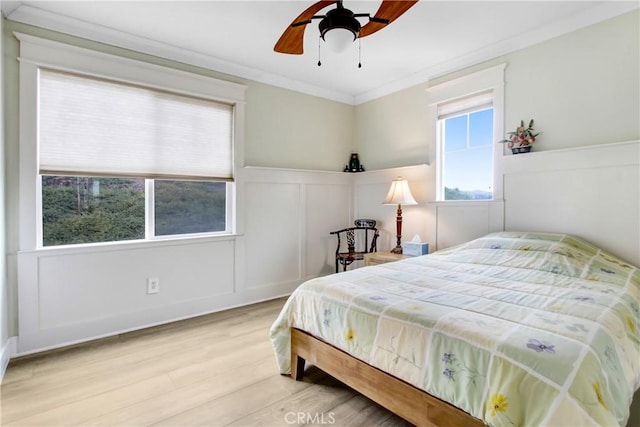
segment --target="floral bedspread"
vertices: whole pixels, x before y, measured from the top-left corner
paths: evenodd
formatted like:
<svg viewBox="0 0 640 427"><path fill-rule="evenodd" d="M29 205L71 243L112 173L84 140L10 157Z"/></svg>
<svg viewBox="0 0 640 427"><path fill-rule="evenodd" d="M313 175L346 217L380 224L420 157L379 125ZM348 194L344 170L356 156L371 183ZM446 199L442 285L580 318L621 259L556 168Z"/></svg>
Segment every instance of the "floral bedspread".
<svg viewBox="0 0 640 427"><path fill-rule="evenodd" d="M434 254L354 270L310 280L299 287L291 296L271 329L271 338L281 372L290 374L290 327L301 328L362 360L449 402L492 426L557 426L626 425L633 393L640 385L640 273L638 268L575 237L560 234L503 232L490 235Z"/></svg>

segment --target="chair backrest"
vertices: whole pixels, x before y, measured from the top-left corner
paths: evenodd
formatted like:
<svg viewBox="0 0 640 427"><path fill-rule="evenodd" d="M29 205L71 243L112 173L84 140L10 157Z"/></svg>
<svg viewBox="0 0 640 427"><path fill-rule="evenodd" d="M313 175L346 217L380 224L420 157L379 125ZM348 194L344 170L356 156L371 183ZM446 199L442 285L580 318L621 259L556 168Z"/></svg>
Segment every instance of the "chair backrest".
<svg viewBox="0 0 640 427"><path fill-rule="evenodd" d="M347 250L348 253L362 253L375 252L377 248L377 239L379 235L379 232L375 226L376 222L375 220L363 219L356 219L354 222L355 227L350 227L335 231L329 233L338 237L338 242L336 250L336 254L341 252L342 237L346 238Z"/></svg>

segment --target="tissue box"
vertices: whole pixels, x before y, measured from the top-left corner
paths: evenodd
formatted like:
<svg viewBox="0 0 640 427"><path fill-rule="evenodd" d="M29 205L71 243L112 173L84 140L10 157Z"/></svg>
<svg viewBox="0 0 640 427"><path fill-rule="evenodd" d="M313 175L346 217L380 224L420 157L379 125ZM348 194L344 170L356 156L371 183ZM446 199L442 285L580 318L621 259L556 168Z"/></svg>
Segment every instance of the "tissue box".
<svg viewBox="0 0 640 427"><path fill-rule="evenodd" d="M403 251L403 255L413 256L417 256L424 255L429 253L429 244L420 242L404 242L401 244Z"/></svg>

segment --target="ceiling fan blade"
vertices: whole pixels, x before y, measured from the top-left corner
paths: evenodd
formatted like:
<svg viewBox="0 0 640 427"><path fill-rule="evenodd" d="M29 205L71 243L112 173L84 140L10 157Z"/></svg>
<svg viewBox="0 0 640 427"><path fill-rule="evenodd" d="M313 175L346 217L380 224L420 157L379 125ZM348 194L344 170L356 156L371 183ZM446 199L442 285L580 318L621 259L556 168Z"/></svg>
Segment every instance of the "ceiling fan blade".
<svg viewBox="0 0 640 427"><path fill-rule="evenodd" d="M361 38L372 34L383 28L396 19L419 1L417 0L405 0L399 1L395 0L384 0L371 21L364 25L360 31L359 36Z"/></svg>
<svg viewBox="0 0 640 427"><path fill-rule="evenodd" d="M274 47L274 51L287 54L302 54L303 52L304 32L306 28L306 25L317 12L326 7L335 3L336 3L336 0L329 0L325 1L318 1L301 13L285 30L277 42Z"/></svg>

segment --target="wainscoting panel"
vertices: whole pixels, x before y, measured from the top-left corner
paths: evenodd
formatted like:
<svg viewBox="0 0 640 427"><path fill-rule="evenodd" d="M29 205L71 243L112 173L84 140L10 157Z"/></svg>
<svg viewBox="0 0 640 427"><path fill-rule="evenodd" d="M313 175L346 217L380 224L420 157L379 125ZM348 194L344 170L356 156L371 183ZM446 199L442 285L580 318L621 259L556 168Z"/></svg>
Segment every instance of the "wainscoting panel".
<svg viewBox="0 0 640 427"><path fill-rule="evenodd" d="M601 145L577 149L542 152L516 156L507 160L504 178L505 212L505 230L530 230L571 233L590 241L636 265L640 265L640 143L635 142Z"/></svg>
<svg viewBox="0 0 640 427"><path fill-rule="evenodd" d="M437 238L436 242L437 248L444 249L502 229L502 207L503 205L501 201L475 201L473 202L465 202L435 203L434 205L437 224L436 229L436 234Z"/></svg>
<svg viewBox="0 0 640 427"><path fill-rule="evenodd" d="M283 285L292 290L305 279L333 272L333 256L331 231L345 227L349 224L352 211L352 176L345 173L263 168L246 168L244 188L246 216L245 229L245 267L246 285L248 289Z"/></svg>
<svg viewBox="0 0 640 427"><path fill-rule="evenodd" d="M245 222L246 244L246 272L247 288L266 286L272 283L278 283L296 281L301 277L300 269L302 258L301 250L302 226L300 215L301 205L301 185L297 183L265 183L245 182L245 208L247 213Z"/></svg>
<svg viewBox="0 0 640 427"><path fill-rule="evenodd" d="M159 303L167 305L233 293L233 261L232 257L233 241L225 241L165 246L150 249L138 249L134 251L114 250L89 253L64 254L38 257L38 287L39 329L45 329L96 321L102 318L117 316L151 308ZM146 294L147 280L150 276L160 279L160 292L156 294ZM82 301L81 305L73 302Z"/></svg>
<svg viewBox="0 0 640 427"><path fill-rule="evenodd" d="M234 238L227 237L189 240L120 243L112 245L73 247L21 252L18 257L19 296L18 355L86 340L219 310L229 306L238 305L246 295L239 296L234 293ZM149 277L159 278L160 293L147 294L147 281Z"/></svg>
<svg viewBox="0 0 640 427"><path fill-rule="evenodd" d="M350 225L353 201L352 188L347 182L342 184L320 185L307 185L306 190L306 203L305 207L306 217L306 239L305 243L306 253L306 270L305 278L316 277L333 273L335 269L335 252L337 245L337 236L330 235L329 231L339 230Z"/></svg>

